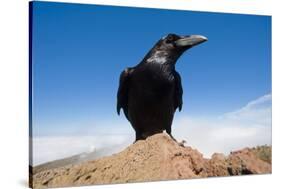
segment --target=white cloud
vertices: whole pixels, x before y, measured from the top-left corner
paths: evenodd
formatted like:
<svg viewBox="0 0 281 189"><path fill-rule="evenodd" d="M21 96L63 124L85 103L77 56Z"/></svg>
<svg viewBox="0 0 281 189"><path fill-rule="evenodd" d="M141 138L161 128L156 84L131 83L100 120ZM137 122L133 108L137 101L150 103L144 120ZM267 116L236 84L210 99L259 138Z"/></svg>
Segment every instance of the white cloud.
<svg viewBox="0 0 281 189"><path fill-rule="evenodd" d="M239 121L243 120L243 121L257 124L262 125L270 125L271 123L271 108L272 104L271 99L271 94L267 94L255 100L250 102L245 106L238 110L233 112L227 113L221 116L222 119L238 120Z"/></svg>
<svg viewBox="0 0 281 189"><path fill-rule="evenodd" d="M33 165L36 165L55 160L64 158L83 153L98 152L105 149L106 151L101 154L106 155L110 155L121 150L125 147L132 143L133 139L128 135L105 135L83 136L74 136L56 137L58 136L52 137L35 137L33 140Z"/></svg>
<svg viewBox="0 0 281 189"><path fill-rule="evenodd" d="M173 124L173 134L179 141L183 139L187 141L187 145L190 145L203 153L205 157L209 157L215 152L228 153L232 150L259 145L267 144L271 145L271 95L269 94L250 102L239 110L224 114L218 117L209 118L199 117L190 117L186 116L176 117ZM114 125L114 127L104 127L100 128L94 127L88 130L86 135L75 136L51 137L35 137L33 140L33 166L50 161L67 157L81 153L94 151L98 152L103 150L102 155L109 155L123 149L134 141L134 132L129 130L129 123L124 119L118 123L107 121L96 125Z"/></svg>
<svg viewBox="0 0 281 189"><path fill-rule="evenodd" d="M187 145L190 145L202 152L205 157L210 157L215 152L229 153L232 150L259 145L271 144L271 95L269 94L250 102L240 109L214 118L182 117L176 120L173 127L176 138L180 139L184 139L187 141Z"/></svg>

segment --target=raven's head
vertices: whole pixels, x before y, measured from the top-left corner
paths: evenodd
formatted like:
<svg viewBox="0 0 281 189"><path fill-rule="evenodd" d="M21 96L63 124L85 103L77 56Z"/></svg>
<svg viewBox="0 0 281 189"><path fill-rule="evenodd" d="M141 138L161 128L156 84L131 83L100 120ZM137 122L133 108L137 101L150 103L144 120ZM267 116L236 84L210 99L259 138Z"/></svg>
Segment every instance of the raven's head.
<svg viewBox="0 0 281 189"><path fill-rule="evenodd" d="M193 35L181 36L174 34L168 34L168 35L162 38L158 43L158 49L164 49L174 51L184 51L202 43L208 40L207 39L207 38L203 36L199 35Z"/></svg>
<svg viewBox="0 0 281 189"><path fill-rule="evenodd" d="M174 34L168 34L168 35L160 39L156 44L151 50L146 57L147 62L150 62L163 64L175 64L177 60L181 55L182 53L191 48L208 40L207 39L207 38L203 36L199 35L192 35L182 36Z"/></svg>

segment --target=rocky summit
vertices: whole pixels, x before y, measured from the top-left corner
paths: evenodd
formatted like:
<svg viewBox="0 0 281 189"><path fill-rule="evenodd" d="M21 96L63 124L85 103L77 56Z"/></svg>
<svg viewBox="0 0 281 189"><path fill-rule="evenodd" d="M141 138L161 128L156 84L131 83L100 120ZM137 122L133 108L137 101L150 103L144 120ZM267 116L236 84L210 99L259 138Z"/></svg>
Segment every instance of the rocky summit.
<svg viewBox="0 0 281 189"><path fill-rule="evenodd" d="M38 172L32 175L30 179L33 188L41 188L58 187L103 184L125 183L153 181L199 178L236 175L259 174L266 174L271 173L271 146L264 146L253 148L246 148L232 152L227 156L220 153L214 153L210 159L205 159L200 152L188 146L184 146L179 144L172 139L166 133L161 133L149 137L145 140L138 141L117 154L95 160L88 161L75 164L71 164Z"/></svg>

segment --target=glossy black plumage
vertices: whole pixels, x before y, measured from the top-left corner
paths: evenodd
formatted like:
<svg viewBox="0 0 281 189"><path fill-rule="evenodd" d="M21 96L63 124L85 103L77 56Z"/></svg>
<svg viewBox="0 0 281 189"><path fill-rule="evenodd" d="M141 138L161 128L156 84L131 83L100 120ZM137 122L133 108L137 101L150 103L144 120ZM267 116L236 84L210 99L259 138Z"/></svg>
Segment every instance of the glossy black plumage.
<svg viewBox="0 0 281 189"><path fill-rule="evenodd" d="M136 140L144 139L148 136L165 131L171 135L171 127L175 111L177 109L181 110L183 101L182 98L183 92L180 75L175 69L176 62L183 52L190 48L207 40L205 37L196 35L186 36L179 36L174 34L170 34L158 41L139 64L134 67L128 68L121 73L117 98L117 113L120 114L121 107L126 117L136 132Z"/></svg>

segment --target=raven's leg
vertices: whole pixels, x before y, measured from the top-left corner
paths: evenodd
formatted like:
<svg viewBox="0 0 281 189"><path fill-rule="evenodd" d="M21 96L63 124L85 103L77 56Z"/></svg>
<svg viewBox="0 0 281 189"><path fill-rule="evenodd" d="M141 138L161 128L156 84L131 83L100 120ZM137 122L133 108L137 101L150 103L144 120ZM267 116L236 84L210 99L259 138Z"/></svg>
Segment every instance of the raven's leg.
<svg viewBox="0 0 281 189"><path fill-rule="evenodd" d="M139 129L135 129L136 134L136 138L134 143L138 141L139 140L143 139L142 135L142 131Z"/></svg>
<svg viewBox="0 0 281 189"><path fill-rule="evenodd" d="M184 140L181 142L179 142L172 136L171 131L171 127L167 127L166 131L173 140L181 146L184 147L185 140L184 142Z"/></svg>
<svg viewBox="0 0 281 189"><path fill-rule="evenodd" d="M171 131L171 126L170 126L166 128L167 135L168 133L169 135L173 140L177 142L175 138L172 136Z"/></svg>

